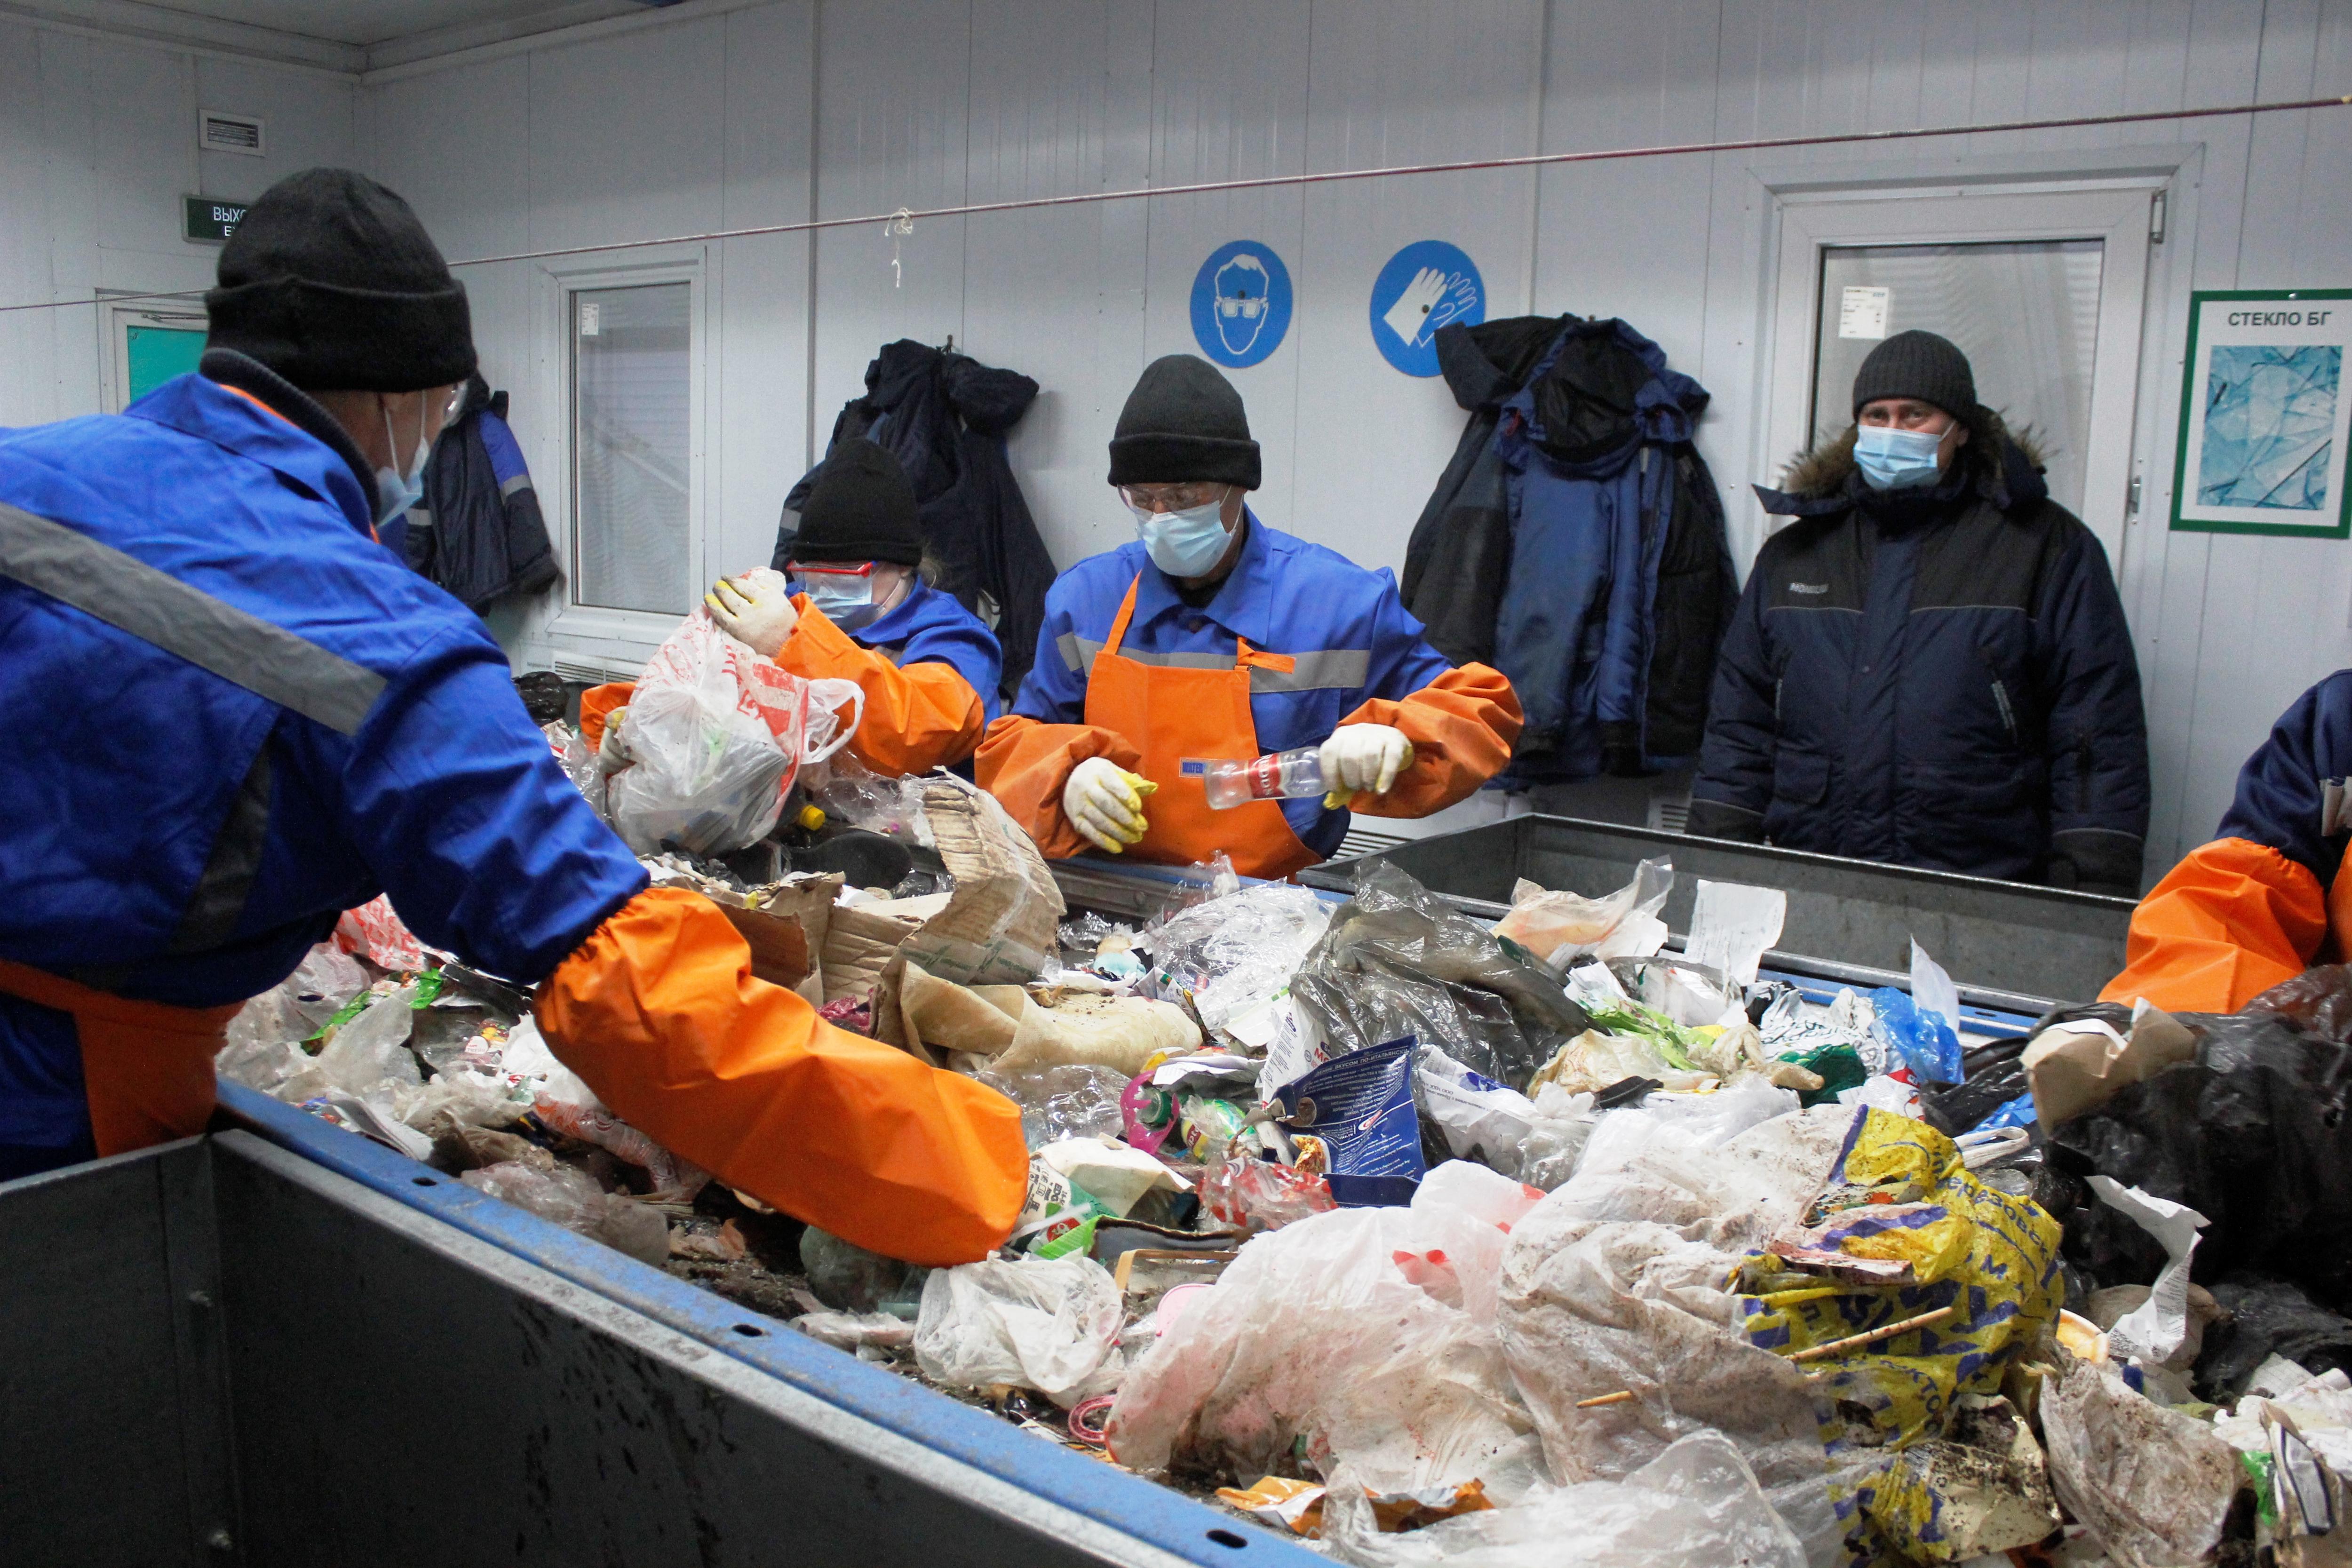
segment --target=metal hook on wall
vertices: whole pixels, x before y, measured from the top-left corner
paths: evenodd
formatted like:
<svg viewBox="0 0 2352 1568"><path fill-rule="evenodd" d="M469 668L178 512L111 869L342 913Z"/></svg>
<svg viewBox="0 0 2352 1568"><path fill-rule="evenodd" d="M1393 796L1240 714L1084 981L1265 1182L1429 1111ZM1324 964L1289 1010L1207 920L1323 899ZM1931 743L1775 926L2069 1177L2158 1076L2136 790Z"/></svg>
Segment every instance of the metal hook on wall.
<svg viewBox="0 0 2352 1568"><path fill-rule="evenodd" d="M900 248L903 237L912 236L913 223L910 209L901 206L883 224L883 233L892 238L893 247L891 261L894 274L894 288L904 288Z"/></svg>

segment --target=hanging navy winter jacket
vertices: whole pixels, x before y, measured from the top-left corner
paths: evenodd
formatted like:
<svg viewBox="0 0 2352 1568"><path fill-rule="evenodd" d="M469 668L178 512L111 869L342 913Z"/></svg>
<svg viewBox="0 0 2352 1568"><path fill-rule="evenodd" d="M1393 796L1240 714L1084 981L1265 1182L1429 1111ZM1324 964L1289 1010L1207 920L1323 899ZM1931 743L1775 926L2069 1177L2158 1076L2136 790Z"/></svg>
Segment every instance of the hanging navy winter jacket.
<svg viewBox="0 0 2352 1568"><path fill-rule="evenodd" d="M2099 541L2050 497L2037 464L1989 410L1978 409L1950 475L1930 490L1872 491L1855 471L1852 433L1799 461L1784 492L1758 489L1768 511L1798 519L1764 542L1725 644L1689 820L1690 833L1978 875L2136 894L2150 804L2146 730L2135 656L2116 589Z"/></svg>
<svg viewBox="0 0 2352 1568"><path fill-rule="evenodd" d="M554 584L560 574L530 476L506 417L509 398L478 375L467 384L458 415L438 437L423 477L426 494L405 516L407 531L401 546L411 566L478 613L501 597L539 593Z"/></svg>
<svg viewBox="0 0 2352 1568"><path fill-rule="evenodd" d="M1507 778L1528 784L1656 771L1687 759L1700 746L1715 658L1737 592L1719 500L1691 438L1709 395L1694 379L1668 368L1663 350L1621 321L1577 321L1564 328L1523 389L1505 402L1496 439L1511 525L1511 559L1496 620L1494 664L1510 679L1527 720Z"/></svg>
<svg viewBox="0 0 2352 1568"><path fill-rule="evenodd" d="M1046 594L1057 575L1009 463L1005 437L1038 395L1038 384L1030 377L909 340L887 344L866 368L866 395L844 405L826 448L860 437L889 449L915 490L926 552L940 567L939 584L993 631L1003 650L1002 684L990 701L1012 700L1033 660ZM786 497L772 564L787 570L800 517L819 468L813 468Z"/></svg>

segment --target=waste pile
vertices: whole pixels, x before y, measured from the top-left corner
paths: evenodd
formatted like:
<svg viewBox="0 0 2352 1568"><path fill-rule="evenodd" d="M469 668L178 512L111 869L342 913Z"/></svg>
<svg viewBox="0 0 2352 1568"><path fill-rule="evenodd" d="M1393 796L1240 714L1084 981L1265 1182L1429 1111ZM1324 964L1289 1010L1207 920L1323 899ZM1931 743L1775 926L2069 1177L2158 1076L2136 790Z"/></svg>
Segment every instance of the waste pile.
<svg viewBox="0 0 2352 1568"><path fill-rule="evenodd" d="M2227 1019L2074 1007L2017 1038L1990 1038L1916 943L1908 988L1807 990L1762 970L1786 906L1778 890L1704 882L1678 950L1660 917L1674 871L1662 858L1601 899L1524 884L1491 928L1376 862L1345 901L1202 866L1170 909L1130 924L1066 908L1035 850L985 795L947 776L878 784L814 779L835 812L909 846L922 891L795 872L763 882L674 845L646 863L726 908L764 976L823 1003L827 1016L994 1087L1019 1105L1032 1161L1026 1211L994 1257L929 1270L858 1248L726 1188L613 1117L538 1038L522 995L451 963L348 931L237 1017L220 1070L859 1356L1349 1562L1370 1564L2156 1564L2352 1562L2352 1530L2336 1527L2352 1439L2352 971L2317 970Z"/></svg>

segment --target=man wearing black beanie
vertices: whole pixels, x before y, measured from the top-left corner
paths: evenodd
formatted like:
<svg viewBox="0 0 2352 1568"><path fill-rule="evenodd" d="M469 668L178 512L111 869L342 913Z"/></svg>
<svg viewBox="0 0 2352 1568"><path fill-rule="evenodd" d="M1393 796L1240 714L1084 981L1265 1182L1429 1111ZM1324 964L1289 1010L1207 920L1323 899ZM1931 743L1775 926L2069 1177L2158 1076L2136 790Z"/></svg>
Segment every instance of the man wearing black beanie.
<svg viewBox="0 0 2352 1568"><path fill-rule="evenodd" d="M991 726L977 759L977 777L1053 858L1097 850L1183 865L1225 851L1241 874L1277 878L1329 856L1344 835L1350 809L1389 816L1423 816L1468 795L1507 763L1522 718L1507 680L1482 664L1451 668L1401 605L1392 578L1266 526L1244 502L1261 481L1261 459L1239 391L1211 363L1191 355L1168 355L1147 365L1119 416L1110 446L1109 481L1134 519L1138 540L1072 567L1050 589L1036 658L1010 713ZM1315 783L1301 783L1305 769L1259 769L1257 797L1226 810L1208 805L1206 765L1311 748Z"/></svg>
<svg viewBox="0 0 2352 1568"><path fill-rule="evenodd" d="M823 1023L802 997L752 977L746 943L715 904L678 889L658 889L572 784L520 704L505 657L478 618L376 541L405 505L454 389L476 365L464 293L405 202L351 171L317 168L265 192L221 257L207 353L122 414L0 433L0 720L20 741L0 754L0 795L15 807L0 839L0 1179L203 1132L215 1107L214 1061L238 1005L282 981L345 910L385 895L423 942L537 990L537 1022L549 1043L620 1117L731 1184L865 1247L931 1265L977 1259L1003 1240L1023 1204L1028 1162L1016 1109L993 1091Z"/></svg>
<svg viewBox="0 0 2352 1568"><path fill-rule="evenodd" d="M1758 489L1768 511L1797 519L1764 542L1723 648L1689 818L1690 833L2136 897L2150 803L2145 724L2133 647L2113 577L2097 539L2049 495L2035 452L1978 399L1971 365L1958 345L1916 329L1885 339L1863 362L1853 390L1853 427L1794 464L1781 491Z"/></svg>

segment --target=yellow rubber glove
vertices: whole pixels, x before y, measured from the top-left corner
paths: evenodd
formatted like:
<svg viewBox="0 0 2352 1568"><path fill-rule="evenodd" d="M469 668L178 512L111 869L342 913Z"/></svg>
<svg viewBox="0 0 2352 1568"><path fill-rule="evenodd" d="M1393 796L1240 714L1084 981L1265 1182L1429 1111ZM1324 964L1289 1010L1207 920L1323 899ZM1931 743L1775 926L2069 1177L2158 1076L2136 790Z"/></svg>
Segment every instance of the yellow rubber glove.
<svg viewBox="0 0 2352 1568"><path fill-rule="evenodd" d="M1121 769L1104 757L1083 760L1073 769L1063 789L1063 806L1066 817L1082 837L1110 854L1121 853L1125 846L1140 842L1148 828L1142 805L1143 797L1157 791L1157 784Z"/></svg>

